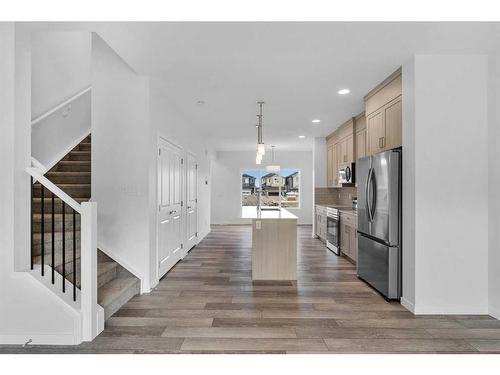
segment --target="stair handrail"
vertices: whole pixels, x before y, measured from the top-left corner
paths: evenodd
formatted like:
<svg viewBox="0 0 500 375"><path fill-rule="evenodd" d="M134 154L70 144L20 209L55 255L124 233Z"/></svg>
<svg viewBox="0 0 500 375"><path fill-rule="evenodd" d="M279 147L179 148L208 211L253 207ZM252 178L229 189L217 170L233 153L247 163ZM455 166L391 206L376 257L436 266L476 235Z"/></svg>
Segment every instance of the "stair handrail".
<svg viewBox="0 0 500 375"><path fill-rule="evenodd" d="M69 104L91 90L91 86L89 86L84 89L76 94L52 108L48 110L42 114L31 120L31 126L32 126L40 122L51 115Z"/></svg>
<svg viewBox="0 0 500 375"><path fill-rule="evenodd" d="M57 186L49 180L37 169L32 167L26 168L26 172L32 176L34 180L40 182L46 188L53 193L59 198L80 214L82 213L82 208L81 204L76 201L63 191Z"/></svg>

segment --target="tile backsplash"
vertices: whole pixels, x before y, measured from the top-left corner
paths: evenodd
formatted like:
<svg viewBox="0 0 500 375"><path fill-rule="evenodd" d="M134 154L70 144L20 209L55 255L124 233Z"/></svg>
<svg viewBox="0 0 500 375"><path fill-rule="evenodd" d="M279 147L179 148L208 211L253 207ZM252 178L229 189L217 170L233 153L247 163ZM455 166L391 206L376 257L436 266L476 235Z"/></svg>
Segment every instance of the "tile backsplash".
<svg viewBox="0 0 500 375"><path fill-rule="evenodd" d="M324 205L341 205L350 206L352 203L352 198L357 196L357 191L356 187L343 187L341 188L315 188L315 204Z"/></svg>

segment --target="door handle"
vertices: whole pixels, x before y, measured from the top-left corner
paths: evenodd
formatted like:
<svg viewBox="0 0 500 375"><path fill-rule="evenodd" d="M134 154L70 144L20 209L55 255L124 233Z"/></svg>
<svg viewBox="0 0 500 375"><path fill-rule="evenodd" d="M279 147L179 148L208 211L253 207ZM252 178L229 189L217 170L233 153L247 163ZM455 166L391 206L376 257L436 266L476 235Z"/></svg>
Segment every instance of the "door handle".
<svg viewBox="0 0 500 375"><path fill-rule="evenodd" d="M191 209L193 207L191 206L187 206L187 209Z"/></svg>
<svg viewBox="0 0 500 375"><path fill-rule="evenodd" d="M372 170L372 174L370 183L372 190L373 188L372 200L370 203L370 207L372 211L371 213L372 221L373 221L375 213L376 207L377 197L376 193L377 189L377 182L375 176L373 172L373 167Z"/></svg>
<svg viewBox="0 0 500 375"><path fill-rule="evenodd" d="M369 222L372 222L373 220L372 212L371 208L370 201L369 187L371 183L373 168L370 167L367 178L365 186L365 195L366 205L366 209L368 213L368 218Z"/></svg>
<svg viewBox="0 0 500 375"><path fill-rule="evenodd" d="M175 213L177 213L177 211L176 210L172 210L168 213L171 215Z"/></svg>

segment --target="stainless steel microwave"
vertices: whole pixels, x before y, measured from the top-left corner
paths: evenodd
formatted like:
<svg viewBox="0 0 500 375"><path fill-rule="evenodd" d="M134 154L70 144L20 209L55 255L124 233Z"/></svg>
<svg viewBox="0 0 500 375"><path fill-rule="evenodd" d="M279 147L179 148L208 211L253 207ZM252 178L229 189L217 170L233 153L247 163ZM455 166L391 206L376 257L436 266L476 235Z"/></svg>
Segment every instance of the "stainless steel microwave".
<svg viewBox="0 0 500 375"><path fill-rule="evenodd" d="M355 163L349 163L351 164L347 164L340 167L338 173L338 178L339 184L355 183Z"/></svg>

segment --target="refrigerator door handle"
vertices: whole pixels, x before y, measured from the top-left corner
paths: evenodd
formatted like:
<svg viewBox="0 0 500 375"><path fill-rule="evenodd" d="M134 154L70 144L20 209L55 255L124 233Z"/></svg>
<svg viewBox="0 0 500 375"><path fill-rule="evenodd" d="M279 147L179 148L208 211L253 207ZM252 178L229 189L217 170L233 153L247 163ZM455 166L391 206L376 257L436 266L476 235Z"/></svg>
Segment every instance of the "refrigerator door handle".
<svg viewBox="0 0 500 375"><path fill-rule="evenodd" d="M375 220L374 219L375 214L376 210L377 194L377 188L376 184L377 182L375 177L373 168L372 167L372 172L370 180L370 188L372 188L372 193L371 197L372 197L370 204L370 209L371 221Z"/></svg>
<svg viewBox="0 0 500 375"><path fill-rule="evenodd" d="M371 222L373 221L372 208L370 203L370 199L369 188L370 187L373 170L374 169L370 167L369 169L367 178L365 186L365 194L366 208L368 215L368 221Z"/></svg>

